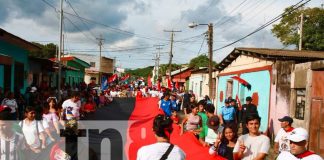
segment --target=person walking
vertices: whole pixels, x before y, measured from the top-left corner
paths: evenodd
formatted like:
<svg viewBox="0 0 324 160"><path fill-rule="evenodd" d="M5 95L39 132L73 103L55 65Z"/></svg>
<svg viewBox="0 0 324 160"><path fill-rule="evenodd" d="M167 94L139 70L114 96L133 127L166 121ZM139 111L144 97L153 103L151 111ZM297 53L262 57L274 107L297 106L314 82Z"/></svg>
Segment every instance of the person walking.
<svg viewBox="0 0 324 160"><path fill-rule="evenodd" d="M240 112L239 120L241 124L240 125L242 128L242 134L247 134L248 132L248 130L245 124L246 124L246 118L251 115L255 114L258 115L257 107L253 104L252 103L252 99L249 95L249 97L246 97L246 105L245 103L242 107L242 110Z"/></svg>

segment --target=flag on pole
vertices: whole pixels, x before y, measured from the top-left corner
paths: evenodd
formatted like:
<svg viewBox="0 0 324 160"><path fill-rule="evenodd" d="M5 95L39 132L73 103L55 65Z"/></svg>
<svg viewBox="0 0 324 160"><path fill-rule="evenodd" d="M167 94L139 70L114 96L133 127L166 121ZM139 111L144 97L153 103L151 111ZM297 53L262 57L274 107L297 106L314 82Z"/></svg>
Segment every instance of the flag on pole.
<svg viewBox="0 0 324 160"><path fill-rule="evenodd" d="M179 85L178 80L175 85L175 87L178 91L179 89Z"/></svg>
<svg viewBox="0 0 324 160"><path fill-rule="evenodd" d="M108 80L106 76L102 76L102 80L101 83L102 81L101 86L101 90L106 90L108 87Z"/></svg>
<svg viewBox="0 0 324 160"><path fill-rule="evenodd" d="M161 89L161 87L160 80L157 80L157 90L160 91Z"/></svg>
<svg viewBox="0 0 324 160"><path fill-rule="evenodd" d="M172 83L170 78L168 78L167 82L167 86L171 91L172 89Z"/></svg>
<svg viewBox="0 0 324 160"><path fill-rule="evenodd" d="M148 75L147 79L147 83L148 87L152 87L152 83L150 75Z"/></svg>
<svg viewBox="0 0 324 160"><path fill-rule="evenodd" d="M236 100L238 105L238 109L241 110L242 108L242 106L239 98L237 94L236 96Z"/></svg>
<svg viewBox="0 0 324 160"><path fill-rule="evenodd" d="M130 76L130 74L127 74L121 78L121 81L123 81L127 80Z"/></svg>
<svg viewBox="0 0 324 160"><path fill-rule="evenodd" d="M110 77L109 78L108 83L111 83L115 81L116 79L117 81L118 75L116 74L114 74Z"/></svg>

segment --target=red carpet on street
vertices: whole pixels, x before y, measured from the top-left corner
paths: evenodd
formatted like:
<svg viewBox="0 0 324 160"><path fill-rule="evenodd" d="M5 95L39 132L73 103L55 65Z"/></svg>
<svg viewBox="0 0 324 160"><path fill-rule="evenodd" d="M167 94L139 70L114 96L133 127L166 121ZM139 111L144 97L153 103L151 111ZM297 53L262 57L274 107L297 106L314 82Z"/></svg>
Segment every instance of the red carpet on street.
<svg viewBox="0 0 324 160"><path fill-rule="evenodd" d="M162 112L158 108L157 104L158 102L158 98L137 98L135 102L135 107L130 117L130 121L128 131L129 136L127 140L126 146L126 150L127 159L132 160L136 160L137 152L140 147L151 144L156 143L156 139L152 130L153 120L155 116ZM178 125L174 125L174 130L171 136L171 143L177 145L185 152L186 156L186 160L198 160L202 159L205 160L223 160L224 158L217 156L213 156L209 155L207 147L203 147L195 137L192 133L186 133L180 136L180 128Z"/></svg>

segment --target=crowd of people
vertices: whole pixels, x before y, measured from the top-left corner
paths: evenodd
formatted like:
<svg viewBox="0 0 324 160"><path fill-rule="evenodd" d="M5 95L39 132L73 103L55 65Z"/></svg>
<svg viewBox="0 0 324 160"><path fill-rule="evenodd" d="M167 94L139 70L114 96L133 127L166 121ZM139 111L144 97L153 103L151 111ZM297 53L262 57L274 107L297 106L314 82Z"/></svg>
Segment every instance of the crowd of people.
<svg viewBox="0 0 324 160"><path fill-rule="evenodd" d="M175 124L181 127L181 134L188 132L195 136L202 146L209 148L209 154L223 157L230 160L235 159L249 160L251 159L258 160L265 159L269 154L269 150L271 147L270 139L260 129L261 119L251 97L246 97L246 103L240 107L237 104L236 100L229 97L224 101L225 105L216 114L214 105L208 96L198 101L195 95L192 91L186 91L182 89L172 91L164 87L158 88L132 84L126 85L117 85L111 86L105 90L101 91L95 87L82 83L72 86L63 86L61 91L43 86L32 86L27 88L24 94L20 93L18 89L13 92L0 90L0 160L16 160L24 158L29 159L35 159L44 154L52 160L62 157L73 159L73 155L66 155L60 147L62 143L61 132L62 128L70 128L69 134L75 137L75 126L71 125L89 114L95 112L97 108L103 107L112 102L114 98L119 97L155 97L159 99L157 107L164 113L155 117L153 124L153 131L157 138L158 143L143 147L138 151L137 160L172 159L185 159L185 154L178 146L170 144L170 135L172 131L172 125ZM274 141L274 150L278 160L303 159L322 160L322 158L314 153L307 150L308 133L304 128L292 128L293 120L290 116L285 116L277 121L282 125ZM19 120L18 124L7 120ZM96 159L95 154L92 154L92 159Z"/></svg>
<svg viewBox="0 0 324 160"><path fill-rule="evenodd" d="M270 139L266 134L260 131L261 119L251 97L246 97L246 103L239 108L235 100L230 97L225 100L225 105L220 109L219 114L216 114L214 106L208 96L197 102L195 96L192 91L186 92L174 92L168 89L161 93L159 99L158 106L165 114L156 116L153 125L153 130L157 138L157 144L142 147L138 152L138 160L147 160L163 158L169 156L169 159L180 160L185 159L185 154L178 146L170 144L165 144L165 142L170 143L169 134L162 131L168 131L172 123L179 125L182 129L181 134L188 132L196 136L202 146L209 147L209 154L222 157L231 160L262 160L267 158L270 153L271 144ZM281 128L277 134L274 143L274 157L278 160L323 160L320 156L313 152L307 150L307 143L309 136L307 132L304 128L292 128L293 119L289 116L285 116L277 121L281 124ZM177 149L172 150L172 146ZM159 143L163 141L163 144Z"/></svg>

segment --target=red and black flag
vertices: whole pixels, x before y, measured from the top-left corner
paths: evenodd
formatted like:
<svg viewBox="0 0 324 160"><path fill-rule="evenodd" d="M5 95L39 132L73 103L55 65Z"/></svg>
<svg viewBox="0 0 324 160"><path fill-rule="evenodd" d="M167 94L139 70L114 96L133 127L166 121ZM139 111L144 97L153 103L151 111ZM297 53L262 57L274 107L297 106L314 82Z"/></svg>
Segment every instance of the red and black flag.
<svg viewBox="0 0 324 160"><path fill-rule="evenodd" d="M250 83L249 83L245 80L237 76L232 76L234 77L230 77L235 80L236 80L244 86L247 87L247 88L250 92L252 86L251 85Z"/></svg>

